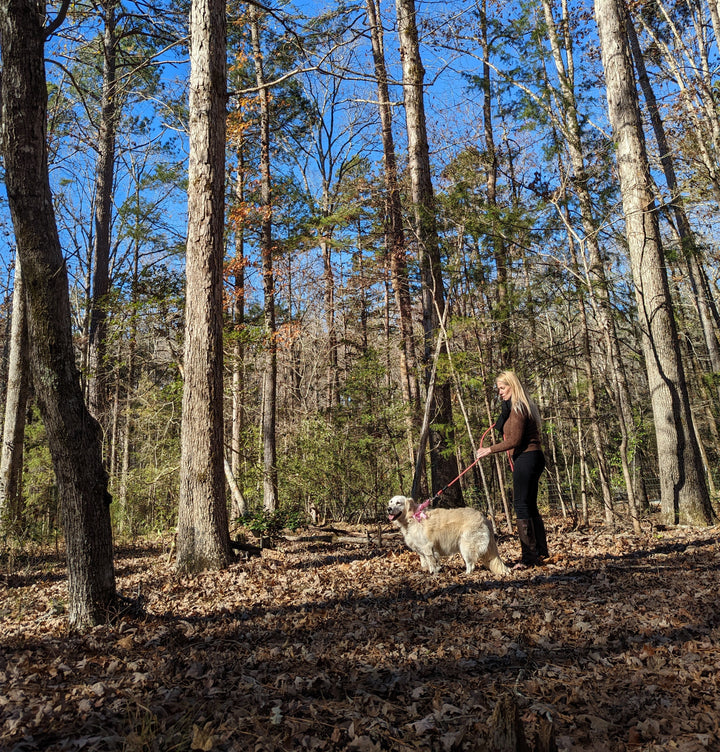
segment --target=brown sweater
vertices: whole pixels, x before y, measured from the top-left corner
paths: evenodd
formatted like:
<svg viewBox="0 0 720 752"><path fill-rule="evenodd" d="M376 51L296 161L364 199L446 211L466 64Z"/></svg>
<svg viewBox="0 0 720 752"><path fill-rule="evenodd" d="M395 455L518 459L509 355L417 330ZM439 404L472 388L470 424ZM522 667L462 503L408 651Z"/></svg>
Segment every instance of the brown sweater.
<svg viewBox="0 0 720 752"><path fill-rule="evenodd" d="M542 447L539 428L533 418L527 414L525 407L521 406L519 411L512 409L503 426L503 441L491 447L493 453L512 450L514 459L524 452L541 450Z"/></svg>

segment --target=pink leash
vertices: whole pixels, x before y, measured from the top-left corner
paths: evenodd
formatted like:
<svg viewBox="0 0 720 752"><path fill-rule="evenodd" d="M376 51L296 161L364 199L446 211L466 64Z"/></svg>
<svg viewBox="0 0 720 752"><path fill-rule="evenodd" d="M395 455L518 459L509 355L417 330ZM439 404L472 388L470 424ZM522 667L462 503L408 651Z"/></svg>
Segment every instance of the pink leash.
<svg viewBox="0 0 720 752"><path fill-rule="evenodd" d="M420 521L427 518L427 515L424 510L433 503L437 499L448 489L453 485L475 465L479 462L479 458L476 459L469 465L454 479L440 490L432 497L421 503L416 509L413 516L416 520ZM483 434L480 441L480 447L483 447L483 442L488 433L491 431L495 424L493 422Z"/></svg>

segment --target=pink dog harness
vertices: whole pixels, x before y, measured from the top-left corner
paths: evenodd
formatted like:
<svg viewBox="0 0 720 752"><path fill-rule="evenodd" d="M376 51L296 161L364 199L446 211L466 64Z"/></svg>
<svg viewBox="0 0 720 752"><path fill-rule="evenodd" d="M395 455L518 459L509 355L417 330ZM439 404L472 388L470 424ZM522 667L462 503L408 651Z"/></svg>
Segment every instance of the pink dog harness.
<svg viewBox="0 0 720 752"><path fill-rule="evenodd" d="M425 509L430 505L433 499L427 499L417 507L413 515L413 518L419 521L421 521L427 518L427 514L425 513Z"/></svg>

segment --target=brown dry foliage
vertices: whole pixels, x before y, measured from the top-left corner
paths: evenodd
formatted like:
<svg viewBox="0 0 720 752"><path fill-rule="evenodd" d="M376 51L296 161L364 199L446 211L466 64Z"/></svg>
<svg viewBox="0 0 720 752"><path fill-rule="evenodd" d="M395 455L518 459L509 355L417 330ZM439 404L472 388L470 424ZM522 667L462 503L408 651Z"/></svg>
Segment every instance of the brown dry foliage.
<svg viewBox="0 0 720 752"><path fill-rule="evenodd" d="M448 561L438 577L427 576L396 535L330 541L316 529L221 571L190 578L176 576L166 547L150 543L117 550L117 587L125 596L142 601L144 613L128 612L84 635L67 634L63 605L67 596L64 568L53 552L4 563L0 599L0 750L33 750L497 750L491 719L500 699L514 698L529 749L547 749L536 733L550 719L559 750L720 750L720 614L718 606L719 528L651 531L641 538L604 530L570 531L561 520L549 520L550 546L557 553L548 566L498 579L483 569L467 576L459 558ZM517 556L516 541L502 537L499 550L507 562Z"/></svg>

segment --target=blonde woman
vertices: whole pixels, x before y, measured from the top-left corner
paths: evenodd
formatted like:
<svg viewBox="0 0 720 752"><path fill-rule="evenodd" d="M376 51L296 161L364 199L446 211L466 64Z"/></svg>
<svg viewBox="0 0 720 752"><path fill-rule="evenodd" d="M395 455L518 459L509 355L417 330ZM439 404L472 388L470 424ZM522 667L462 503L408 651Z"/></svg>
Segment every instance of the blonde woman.
<svg viewBox="0 0 720 752"><path fill-rule="evenodd" d="M513 498L522 556L515 569L538 565L548 552L545 528L537 506L538 486L540 477L545 467L545 460L541 443L541 418L536 404L529 397L514 372L509 370L501 373L496 380L497 389L503 403L500 417L495 425L496 430L502 433L504 439L499 443L478 449L476 457L481 458L494 453L512 450L513 472Z"/></svg>

